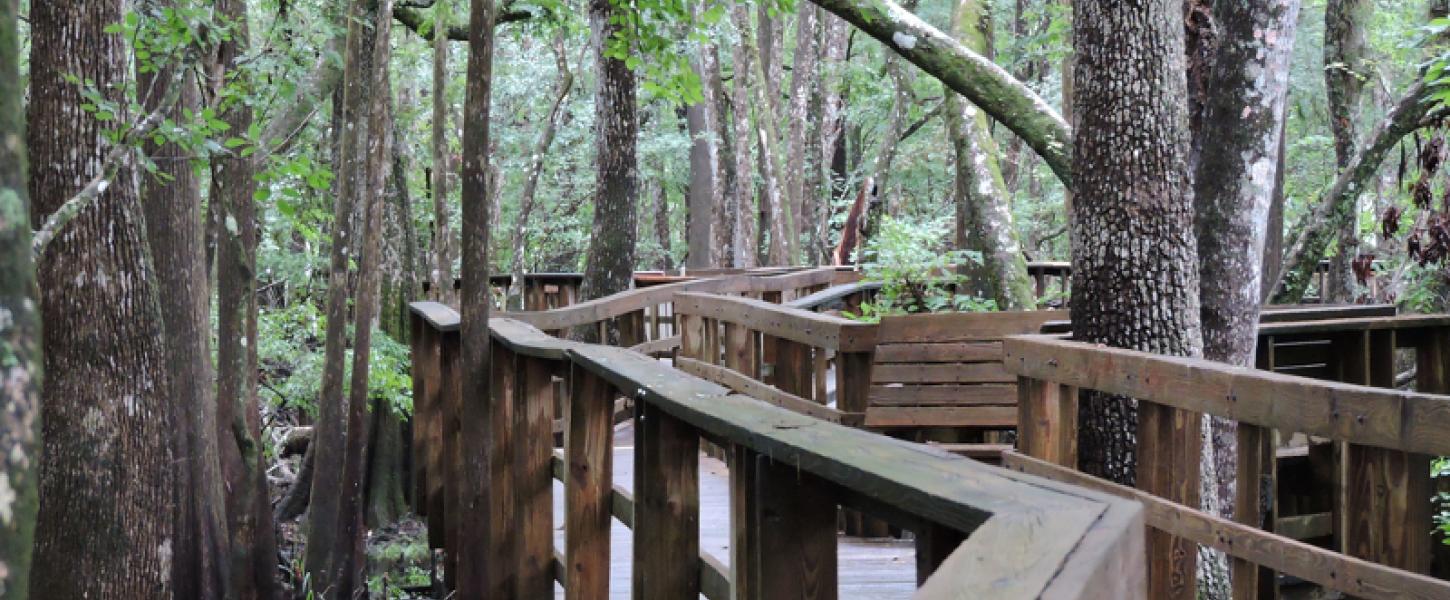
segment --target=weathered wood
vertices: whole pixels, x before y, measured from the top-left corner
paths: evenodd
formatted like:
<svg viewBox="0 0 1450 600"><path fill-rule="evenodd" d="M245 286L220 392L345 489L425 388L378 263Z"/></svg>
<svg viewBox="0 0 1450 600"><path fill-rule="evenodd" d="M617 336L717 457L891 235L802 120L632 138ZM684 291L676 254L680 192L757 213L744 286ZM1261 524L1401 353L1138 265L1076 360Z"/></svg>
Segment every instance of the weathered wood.
<svg viewBox="0 0 1450 600"><path fill-rule="evenodd" d="M810 401L815 387L812 377L814 373L811 361L811 346L784 339L775 339L776 354L773 374L776 387L788 393Z"/></svg>
<svg viewBox="0 0 1450 600"><path fill-rule="evenodd" d="M1321 585L1328 589L1366 598L1431 600L1450 597L1450 584L1433 578L1370 562L1279 536L1177 504L1142 491L1118 485L1075 471L1016 453L1006 453L1003 465L1018 471L1105 492L1143 503L1148 526L1275 570Z"/></svg>
<svg viewBox="0 0 1450 600"><path fill-rule="evenodd" d="M488 414L486 423L491 431L485 438L487 467L484 478L488 486L487 500L488 538L484 540L468 540L464 543L481 545L487 551L475 555L489 560L486 597L519 597L519 570L523 549L519 523L523 498L515 483L520 473L523 440L517 437L527 408L519 392L521 366L515 353L500 344L495 344L491 351L491 398L471 398L468 402L483 403ZM478 570L478 566L470 565L468 570ZM477 437L473 430L469 430L470 437Z"/></svg>
<svg viewBox="0 0 1450 600"><path fill-rule="evenodd" d="M731 576L735 600L755 600L765 595L758 582L759 561L763 553L760 547L758 519L759 514L755 509L756 462L757 454L743 445L732 445L729 449L730 503L731 543Z"/></svg>
<svg viewBox="0 0 1450 600"><path fill-rule="evenodd" d="M1039 380L1019 378L1017 386L1018 394L1017 417L1018 447L1023 454L1059 465L1075 468L1077 464L1077 412L1078 398L1077 389Z"/></svg>
<svg viewBox="0 0 1450 600"><path fill-rule="evenodd" d="M914 530L917 579L918 585L923 585L961 544L966 539L966 535L958 531L932 524Z"/></svg>
<svg viewBox="0 0 1450 600"><path fill-rule="evenodd" d="M865 413L870 405L871 383L874 377L874 355L870 352L851 352L843 351L836 354L836 400L838 409L847 413Z"/></svg>
<svg viewBox="0 0 1450 600"><path fill-rule="evenodd" d="M1015 381L1015 377L1006 371L1000 363L953 363L951 364L879 364L874 367L873 379L878 382L909 383L1009 383Z"/></svg>
<svg viewBox="0 0 1450 600"><path fill-rule="evenodd" d="M868 324L781 306L758 300L696 293L680 293L675 296L676 311L680 314L702 315L726 323L742 324L767 335L813 346L844 351L871 351L876 343L876 325Z"/></svg>
<svg viewBox="0 0 1450 600"><path fill-rule="evenodd" d="M591 372L576 365L572 371L568 426L566 436L567 476L566 487L566 563L569 579L566 596L569 600L589 600L608 597L609 576L612 458L612 426L613 388L608 382Z"/></svg>
<svg viewBox="0 0 1450 600"><path fill-rule="evenodd" d="M757 343L756 335L745 325L733 323L724 323L724 366L752 380L759 380L759 367Z"/></svg>
<svg viewBox="0 0 1450 600"><path fill-rule="evenodd" d="M699 548L699 438L687 425L645 403L636 406L634 484L635 491L632 596L639 600L658 598L693 598L699 595L701 587L698 564Z"/></svg>
<svg viewBox="0 0 1450 600"><path fill-rule="evenodd" d="M1199 359L1169 357L1122 349L1103 348L1040 336L1010 337L1003 346L1008 370L1017 374L1140 399L1172 407L1224 417L1261 426L1385 448L1432 454L1450 454L1450 416L1450 399L1440 396L1375 389L1332 382L1309 381L1280 374L1228 366ZM1111 359L1114 369L1101 369L1096 366Z"/></svg>
<svg viewBox="0 0 1450 600"><path fill-rule="evenodd" d="M1296 540L1309 540L1328 537L1333 535L1333 518L1331 513L1315 513L1311 514L1280 518L1275 522L1274 533L1286 538Z"/></svg>
<svg viewBox="0 0 1450 600"><path fill-rule="evenodd" d="M881 363L935 363L1000 362L1002 358L1001 343L997 342L955 342L933 343L883 344L876 347L876 362Z"/></svg>
<svg viewBox="0 0 1450 600"><path fill-rule="evenodd" d="M871 406L962 406L989 405L1010 406L1017 404L1018 392L1016 385L1006 384L955 384L929 385L880 384L871 386L869 394Z"/></svg>
<svg viewBox="0 0 1450 600"><path fill-rule="evenodd" d="M865 416L865 426L869 428L909 428L932 427L972 428L1009 428L1017 425L1018 409L1013 406L967 406L953 407L931 406L874 406L867 409Z"/></svg>
<svg viewBox="0 0 1450 600"><path fill-rule="evenodd" d="M1138 404L1137 473L1137 486L1146 492L1186 506L1198 506L1200 492L1201 414L1140 400ZM1197 594L1196 577L1197 544L1162 530L1149 530L1147 541L1149 596L1156 599L1194 600Z"/></svg>
<svg viewBox="0 0 1450 600"><path fill-rule="evenodd" d="M424 320L432 330L440 332L450 332L458 330L461 322L459 314L452 307L436 302L422 301L409 304L412 314Z"/></svg>
<svg viewBox="0 0 1450 600"><path fill-rule="evenodd" d="M813 476L785 463L774 462L767 457L756 455L755 482L751 489L749 510L757 514L751 519L758 530L752 551L761 555L749 557L756 569L758 598L798 598L804 600L831 600L837 598L836 514L834 510L825 510L835 503Z"/></svg>
<svg viewBox="0 0 1450 600"><path fill-rule="evenodd" d="M1314 321L1298 321L1283 323L1264 323L1259 328L1260 335L1271 335L1282 336L1290 334L1315 333L1340 333L1352 331L1381 330L1421 329L1450 327L1450 315L1404 315L1400 316L1318 320Z"/></svg>
<svg viewBox="0 0 1450 600"><path fill-rule="evenodd" d="M1236 522L1255 528L1275 530L1273 511L1268 509L1268 500L1276 495L1277 471L1272 431L1258 426L1240 423L1237 428L1237 463L1234 514ZM1243 559L1236 559L1231 562L1232 593L1235 600L1272 599L1276 588L1275 574Z"/></svg>
<svg viewBox="0 0 1450 600"><path fill-rule="evenodd" d="M520 430L519 451L517 455L519 506L518 526L521 538L518 572L520 598L542 598L552 593L552 521L553 499L552 471L553 437L552 429L556 394L562 394L563 382L552 377L556 367L553 362L535 358L522 358L523 368L522 388L518 396L523 405L516 413L523 416Z"/></svg>
<svg viewBox="0 0 1450 600"><path fill-rule="evenodd" d="M1038 333L1045 322L1068 319L1068 312L1064 310L975 313L938 313L883 317L880 323L879 340L880 344L907 343L994 341L1012 335Z"/></svg>
<svg viewBox="0 0 1450 600"><path fill-rule="evenodd" d="M440 339L440 397L439 401L442 438L441 473L445 476L440 482L442 515L445 553L445 585L457 590L458 560L462 552L463 508L466 502L463 482L466 452L460 431L463 408L461 361L461 343L458 332L443 333Z"/></svg>
<svg viewBox="0 0 1450 600"><path fill-rule="evenodd" d="M679 319L681 331L679 356L701 360L706 360L705 343L705 323L702 317L696 315L680 314Z"/></svg>
<svg viewBox="0 0 1450 600"><path fill-rule="evenodd" d="M681 371L724 386L742 394L800 413L816 417L830 422L841 423L851 426L860 425L864 420L864 415L857 413L846 413L785 392L766 385L728 368L709 364L694 359L677 358L676 365Z"/></svg>

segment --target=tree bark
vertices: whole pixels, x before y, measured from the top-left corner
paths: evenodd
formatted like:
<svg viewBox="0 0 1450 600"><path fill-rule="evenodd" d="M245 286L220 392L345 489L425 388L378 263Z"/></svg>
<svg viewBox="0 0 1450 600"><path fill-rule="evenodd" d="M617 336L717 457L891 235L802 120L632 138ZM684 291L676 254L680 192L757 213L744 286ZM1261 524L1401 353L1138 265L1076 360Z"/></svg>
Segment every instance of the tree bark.
<svg viewBox="0 0 1450 600"><path fill-rule="evenodd" d="M807 210L808 174L819 168L818 159L807 152L807 135L810 128L811 116L810 112L812 95L818 86L819 75L816 63L816 40L818 7L808 2L800 2L797 6L797 16L794 54L789 105L789 125L784 169L787 207L791 214L792 227L787 233L790 248L802 249L802 232L809 219ZM796 257L809 259L812 253L797 251Z"/></svg>
<svg viewBox="0 0 1450 600"><path fill-rule="evenodd" d="M451 304L458 298L454 290L453 264L454 260L454 237L451 231L451 212L448 189L448 179L453 170L448 146L449 118L451 110L447 98L448 63L450 42L444 37L435 35L433 42L433 81L432 100L433 122L431 144L433 166L431 187L434 208L432 296L439 301ZM445 23L449 22L449 1L436 2L434 9L434 23Z"/></svg>
<svg viewBox="0 0 1450 600"><path fill-rule="evenodd" d="M364 232L361 248L354 314L354 343L350 380L342 480L337 492L342 498L335 525L334 547L331 553L332 585L325 597L348 600L365 591L365 497L370 421L369 371L372 333L379 314L379 301L383 197L392 160L390 101L392 97L389 64L391 56L391 20L381 16L391 14L392 0L378 0L376 10L379 17L372 32L373 48L368 88L368 124L365 144L358 147L363 166L363 187L356 190L355 200L364 206Z"/></svg>
<svg viewBox="0 0 1450 600"><path fill-rule="evenodd" d="M764 221L761 230L768 229L765 258L770 266L786 266L792 263L793 250L787 233L793 226L786 202L782 196L781 163L776 151L778 147L775 120L776 113L770 78L771 65L767 63L757 43L757 36L751 34L748 10L738 10L733 13L740 33L741 48L749 64L753 65L751 121L758 151L756 157L761 177ZM761 29L759 38L764 39L770 35L768 29Z"/></svg>
<svg viewBox="0 0 1450 600"><path fill-rule="evenodd" d="M24 82L19 75L20 47L17 26L18 1L0 0L0 214L8 215L0 220L0 311L10 316L8 325L0 333L0 358L9 366L0 375L0 498L0 564L6 567L0 574L0 589L20 600L30 596L30 580L37 512L39 508L41 380L41 325L35 293L36 275L31 251L30 208L26 182L25 122L23 118Z"/></svg>
<svg viewBox="0 0 1450 600"><path fill-rule="evenodd" d="M1074 42L1077 49L1074 108L1081 133L1075 140L1075 202L1072 215L1073 276L1071 305L1076 339L1175 356L1202 355L1197 248L1193 225L1194 210L1186 165L1188 145L1181 4L1173 0L1078 0L1075 4ZM1134 480L1137 409L1129 400L1088 396L1081 409L1081 458L1083 471L1127 484Z"/></svg>
<svg viewBox="0 0 1450 600"><path fill-rule="evenodd" d="M961 94L991 117L1018 135L1043 158L1062 181L1070 187L1072 182L1072 135L1068 124L1046 101L987 58L965 47L889 0L811 0L816 4L851 23L942 82L947 87Z"/></svg>
<svg viewBox="0 0 1450 600"><path fill-rule="evenodd" d="M1198 136L1200 151L1194 188L1200 284L1201 315L1205 358L1240 366L1252 366L1256 344L1264 250L1279 161L1279 151L1300 0L1277 0L1252 4L1223 3L1215 9L1214 19L1218 26L1218 44L1205 88L1215 91L1207 99ZM1205 422L1201 494L1205 511L1232 518L1237 461L1237 422L1213 417ZM1227 559L1217 552L1204 555L1200 568L1202 598L1227 598L1230 590Z"/></svg>
<svg viewBox="0 0 1450 600"><path fill-rule="evenodd" d="M472 466L459 483L462 505L481 514L463 519L458 530L464 540L494 540L492 515L497 514L495 502L510 502L514 499L494 496L489 483L502 462L492 455L493 436L492 407L483 400L491 397L490 314L490 199L494 196L490 174L490 118L496 9L493 0L471 0L469 49L463 131L463 157L461 189L462 221L462 244L461 345L462 397L468 399L459 417L461 426L474 435L464 436L463 454ZM476 542L461 545L457 564L467 566L457 574L457 598L506 598L515 596L491 576L489 548Z"/></svg>
<svg viewBox="0 0 1450 600"><path fill-rule="evenodd" d="M185 151L176 143L159 144L149 137L141 148L156 166L156 171L141 173L141 198L150 254L156 265L157 285L167 292L159 295L167 352L166 364L171 382L171 410L177 421L175 482L177 517L172 564L174 596L204 599L223 598L228 592L226 513L217 432L216 375L210 360L210 275L205 261L200 186ZM154 64L147 60L137 62L136 80L144 111L180 122L198 110L198 92L194 78L177 72L190 70L184 65Z"/></svg>
<svg viewBox="0 0 1450 600"><path fill-rule="evenodd" d="M723 212L724 186L720 179L720 154L716 133L719 125L720 107L717 101L719 78L714 46L706 44L700 47L692 60L692 68L703 84L704 99L686 109L687 127L691 138L687 238L686 243L688 250L686 266L692 269L710 268L720 263L716 249L723 246L719 243L716 212ZM702 9L698 5L692 3L691 14L698 17Z"/></svg>
<svg viewBox="0 0 1450 600"><path fill-rule="evenodd" d="M45 583L30 590L31 598L169 598L175 552L174 426L164 336L152 264L148 256L133 162L127 157L98 202L78 214L37 259L47 378L42 394L43 453L39 456L41 505L37 519L32 580ZM71 75L91 81L100 94L124 107L128 68L125 39L104 29L122 19L126 6L119 0L58 0L31 4L31 97L28 107L28 143L34 178L30 181L31 223L43 222L100 170L107 151L101 132L109 126L83 111L82 84L66 81ZM122 109L117 122L130 121Z"/></svg>
<svg viewBox="0 0 1450 600"><path fill-rule="evenodd" d="M638 119L636 105L635 75L622 60L605 55L609 39L619 34L623 25L611 21L617 17L611 0L589 0L589 15L596 45L595 51L598 79L595 104L597 169L596 176L597 188L592 230L584 277L580 292L583 299L599 298L627 290L632 286L636 250L638 181L637 150ZM617 337L617 331L610 326L609 337ZM612 344L618 340L590 340Z"/></svg>
<svg viewBox="0 0 1450 600"><path fill-rule="evenodd" d="M985 115L950 91L944 100L948 132L955 151L955 194L957 206L957 243L959 248L967 248L969 239L975 249L981 251L992 297L1002 310L1032 310L1036 305L1035 294L1011 211L1011 199L1007 192L997 157L997 147L991 136ZM981 0L959 0L953 15L953 29L959 40L971 50L987 53L990 45L987 33L990 21L987 3Z"/></svg>
<svg viewBox="0 0 1450 600"><path fill-rule="evenodd" d="M828 262L832 246L829 239L830 223L836 199L847 196L844 178L836 176L836 160L839 155L844 161L844 153L840 147L845 127L844 111L845 107L845 96L841 89L847 53L848 33L848 24L834 14L822 11L820 15L823 29L823 52L821 86L823 95L821 113L821 151L819 168L823 175L824 184L816 199L815 224L813 232L813 246L822 265Z"/></svg>
<svg viewBox="0 0 1450 600"><path fill-rule="evenodd" d="M737 44L734 50L731 104L735 158L734 178L735 184L733 255L735 268L751 268L757 266L758 246L759 242L756 229L758 213L754 197L750 121L750 104L751 54L748 41L752 35L747 8L738 2L732 10L733 20L737 28Z"/></svg>
<svg viewBox="0 0 1450 600"><path fill-rule="evenodd" d="M327 328L324 343L324 363L313 444L314 466L311 489L304 567L316 592L323 597L334 598L343 585L334 555L341 532L337 529L344 514L343 491L349 409L344 393L346 333L349 316L348 310L350 263L356 247L354 237L354 214L362 203L366 187L364 160L369 121L370 67L379 0L355 0L350 4L342 93L334 216L327 307Z"/></svg>
<svg viewBox="0 0 1450 600"><path fill-rule="evenodd" d="M1368 51L1364 25L1370 19L1374 4L1369 0L1328 0L1325 7L1325 35L1323 47L1324 73L1331 131L1333 135L1337 169L1344 170L1349 166L1358 147L1358 125L1361 113L1360 102L1364 82L1374 74L1367 60ZM1338 251L1331 257L1326 289L1319 292L1328 302L1343 303L1355 300L1358 291L1351 263L1358 253L1360 198L1356 195L1348 217L1339 223L1337 233Z"/></svg>
<svg viewBox="0 0 1450 600"><path fill-rule="evenodd" d="M531 166L521 195L519 209L513 229L511 240L512 255L510 272L512 276L507 298L509 310L519 311L524 310L523 285L525 274L524 254L528 221L534 208L537 185L547 163L546 157L556 135L559 122L562 117L564 104L573 86L573 75L569 68L564 45L564 38L562 32L553 40L553 49L559 75L555 85L555 99L546 118L543 129L536 143L531 159Z"/></svg>

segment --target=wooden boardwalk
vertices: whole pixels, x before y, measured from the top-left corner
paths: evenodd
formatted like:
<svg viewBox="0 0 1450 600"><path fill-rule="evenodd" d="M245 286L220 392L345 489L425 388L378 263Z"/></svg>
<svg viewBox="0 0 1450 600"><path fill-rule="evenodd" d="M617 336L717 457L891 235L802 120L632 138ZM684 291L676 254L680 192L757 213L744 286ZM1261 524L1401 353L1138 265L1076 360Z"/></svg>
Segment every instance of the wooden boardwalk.
<svg viewBox="0 0 1450 600"><path fill-rule="evenodd" d="M891 539L878 540L842 537L838 546L839 598L858 600L893 600L910 598L916 590L915 573L915 552L911 542ZM714 556L727 566L730 562L729 485L727 466L721 461L700 455L700 550ZM610 599L629 600L631 592L632 531L615 519L611 529L611 570ZM614 456L614 483L625 489L633 489L633 439L631 427L625 424L616 433ZM562 483L554 481L554 498L555 546L561 553L564 547L564 514L564 492ZM556 598L564 598L563 589L555 584Z"/></svg>

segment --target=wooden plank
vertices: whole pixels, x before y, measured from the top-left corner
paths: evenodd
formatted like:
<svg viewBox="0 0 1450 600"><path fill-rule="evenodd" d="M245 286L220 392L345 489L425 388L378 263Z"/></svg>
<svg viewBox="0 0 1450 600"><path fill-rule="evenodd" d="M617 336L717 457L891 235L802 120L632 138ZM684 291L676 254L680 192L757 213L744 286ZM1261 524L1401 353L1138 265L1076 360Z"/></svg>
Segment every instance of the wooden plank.
<svg viewBox="0 0 1450 600"><path fill-rule="evenodd" d="M843 305L848 297L865 292L879 290L882 284L878 282L871 282L861 281L853 283L829 287L825 289L796 299L786 303L788 307L805 310L817 311Z"/></svg>
<svg viewBox="0 0 1450 600"><path fill-rule="evenodd" d="M556 394L562 394L563 382L552 377L556 367L551 361L534 358L522 358L523 372L519 397L523 404L515 413L522 416L517 457L519 505L518 527L521 535L518 573L520 598L542 598L552 594L552 521L553 499L552 471L554 406Z"/></svg>
<svg viewBox="0 0 1450 600"><path fill-rule="evenodd" d="M1272 431L1258 426L1239 423L1236 434L1237 448L1234 517L1237 522L1253 528L1272 529L1274 514L1268 503L1277 495L1277 463ZM1236 600L1270 600L1276 596L1276 576L1272 571L1264 570L1250 561L1235 558L1231 563L1232 597Z"/></svg>
<svg viewBox="0 0 1450 600"><path fill-rule="evenodd" d="M784 408L831 422L849 425L860 425L865 417L859 413L846 413L782 391L747 377L731 369L685 358L677 358L676 367L684 372L724 386L747 396Z"/></svg>
<svg viewBox="0 0 1450 600"><path fill-rule="evenodd" d="M753 380L759 380L759 366L757 342L756 336L747 326L733 323L724 323L724 363L725 367Z"/></svg>
<svg viewBox="0 0 1450 600"><path fill-rule="evenodd" d="M1200 489L1201 414L1161 405L1139 399L1138 403L1137 472L1137 486L1146 492L1183 505L1198 506ZM1196 575L1197 544L1162 530L1150 530L1147 536L1149 597L1157 599L1195 600L1197 594Z"/></svg>
<svg viewBox="0 0 1450 600"><path fill-rule="evenodd" d="M484 539L464 539L465 545L484 548L484 553L471 555L487 561L486 587L480 588L486 597L518 597L520 559L523 555L522 534L520 521L523 498L515 484L521 464L517 458L524 442L517 434L525 417L523 411L525 402L519 395L521 365L516 354L501 344L492 344L490 359L492 375L490 379L491 398L468 398L463 416L465 425L482 424L491 432L480 441L472 428L465 442L469 458L485 458L490 466L486 471L470 476L481 477L487 487L483 497L487 503L488 528L466 528L465 533L473 538L486 532ZM464 510L476 509L476 505L468 502L477 496L465 496ZM477 563L469 563L468 570L485 570ZM482 457L470 450L474 447L484 450ZM469 465L479 464L470 460Z"/></svg>
<svg viewBox="0 0 1450 600"><path fill-rule="evenodd" d="M876 343L877 325L869 324L782 306L758 300L696 293L680 293L675 296L675 305L677 313L706 316L723 322L746 325L764 334L813 346L845 351L864 351L873 349Z"/></svg>
<svg viewBox="0 0 1450 600"><path fill-rule="evenodd" d="M1325 381L1311 381L1275 373L1232 367L1199 359L1168 357L1142 352L1101 347L1038 336L1010 337L1003 346L1008 370L1020 375L1060 382L1287 431L1295 431L1343 441L1430 454L1450 454L1450 405L1450 397L1385 390ZM1108 360L1113 368L1100 368Z"/></svg>
<svg viewBox="0 0 1450 600"><path fill-rule="evenodd" d="M1018 410L1016 406L971 406L949 407L932 406L922 407L894 406L873 406L867 409L865 417L865 426L869 428L934 427L1010 428L1017 426Z"/></svg>
<svg viewBox="0 0 1450 600"><path fill-rule="evenodd" d="M609 583L610 529L612 485L612 425L613 389L610 384L593 373L576 365L571 374L571 394L566 442L567 470L566 493L566 563L569 575L569 587L565 589L567 600L590 600L608 597Z"/></svg>
<svg viewBox="0 0 1450 600"><path fill-rule="evenodd" d="M1285 323L1266 323L1259 326L1260 335L1270 334L1275 335L1310 333L1337 333L1364 330L1396 330L1433 328L1450 326L1450 315L1403 315L1390 317L1377 317L1342 319L1330 319L1315 321L1300 321Z"/></svg>
<svg viewBox="0 0 1450 600"><path fill-rule="evenodd" d="M1017 379L1005 369L1001 363L963 363L959 364L878 364L873 369L873 383L1010 383Z"/></svg>
<svg viewBox="0 0 1450 600"><path fill-rule="evenodd" d="M1078 394L1076 389L1049 382L1019 377L1017 387L1018 393L1017 416L1018 446L1023 454L1056 464L1072 468L1077 467L1077 434Z"/></svg>
<svg viewBox="0 0 1450 600"><path fill-rule="evenodd" d="M923 585L941 566L950 554L958 548L967 536L961 532L933 524L928 524L914 531L917 580L918 585Z"/></svg>
<svg viewBox="0 0 1450 600"><path fill-rule="evenodd" d="M789 598L807 600L833 600L838 597L837 580L836 525L835 502L815 478L785 463L776 462L756 454L755 482L750 509L756 513L752 521L758 527L757 542L751 547L760 556L751 558L761 594L758 598Z"/></svg>
<svg viewBox="0 0 1450 600"><path fill-rule="evenodd" d="M698 316L690 315L680 315L681 337L679 356L701 360L706 359L704 331L704 319Z"/></svg>
<svg viewBox="0 0 1450 600"><path fill-rule="evenodd" d="M629 349L650 356L666 356L681 346L682 340L679 335L659 338L633 346Z"/></svg>
<svg viewBox="0 0 1450 600"><path fill-rule="evenodd" d="M432 412L432 393L429 386L436 385L437 347L432 330L421 317L414 315L410 318L411 333L412 381L414 404L411 431L411 462L412 485L409 499L414 512L421 517L428 516L427 475L428 471L429 435L428 425Z"/></svg>
<svg viewBox="0 0 1450 600"><path fill-rule="evenodd" d="M775 386L785 392L810 401L814 392L813 369L810 356L811 346L785 339L776 339L776 359L773 373Z"/></svg>
<svg viewBox="0 0 1450 600"><path fill-rule="evenodd" d="M1278 369L1299 366L1312 366L1328 364L1335 360L1333 342L1329 339L1304 341L1281 343L1275 345L1275 358L1274 369Z"/></svg>
<svg viewBox="0 0 1450 600"><path fill-rule="evenodd" d="M837 408L846 413L865 413L870 405L871 382L874 376L874 355L870 352L843 352L836 354L836 394Z"/></svg>
<svg viewBox="0 0 1450 600"><path fill-rule="evenodd" d="M1266 532L1177 504L1145 492L1116 484L1013 452L1004 455L1004 465L1014 470L1116 495L1143 503L1148 526L1188 539L1205 546L1337 591L1365 598L1430 600L1450 597L1450 584L1433 578L1374 563Z"/></svg>
<svg viewBox="0 0 1450 600"><path fill-rule="evenodd" d="M460 326L460 317L457 311L446 305L436 302L425 301L421 302L414 302L409 305L412 314L425 320L433 330L441 332L448 332L457 331Z"/></svg>
<svg viewBox="0 0 1450 600"><path fill-rule="evenodd" d="M1283 517L1276 520L1274 530L1276 534L1289 539L1300 540L1309 540L1328 537L1333 535L1333 517L1331 513L1316 513L1289 517Z"/></svg>
<svg viewBox="0 0 1450 600"><path fill-rule="evenodd" d="M760 588L758 580L759 561L763 553L760 547L758 520L759 513L755 509L756 464L757 454L745 446L736 444L729 447L730 509L731 545L731 575L735 600L755 600L765 596L765 591Z"/></svg>
<svg viewBox="0 0 1450 600"><path fill-rule="evenodd" d="M904 343L980 341L994 341L1010 335L1038 333L1042 325L1049 321L1069 319L1068 311L1062 310L973 313L938 313L883 317L880 324L879 339L881 344Z"/></svg>
<svg viewBox="0 0 1450 600"><path fill-rule="evenodd" d="M731 579L729 567L725 566L717 557L702 552L699 562L699 579L701 583L701 594L709 600L732 600Z"/></svg>
<svg viewBox="0 0 1450 600"><path fill-rule="evenodd" d="M1274 323L1337 319L1354 319L1370 317L1390 317L1398 314L1397 307L1393 304L1375 304L1367 305L1265 305L1260 316L1260 323Z"/></svg>
<svg viewBox="0 0 1450 600"><path fill-rule="evenodd" d="M635 422L633 584L630 591L636 600L659 598L695 598L700 594L701 584L699 573L699 438L687 425L646 403L637 404Z"/></svg>
<svg viewBox="0 0 1450 600"><path fill-rule="evenodd" d="M948 363L971 362L1000 362L1002 358L1000 342L947 342L939 343L883 344L876 347L876 362L881 363L930 363L943 362Z"/></svg>
<svg viewBox="0 0 1450 600"><path fill-rule="evenodd" d="M943 385L927 384L893 384L889 385L872 385L869 393L870 401L873 406L950 406L973 405L1014 405L1018 399L1018 390L1016 384L947 384Z"/></svg>
<svg viewBox="0 0 1450 600"><path fill-rule="evenodd" d="M461 535L465 489L464 470L466 453L462 436L460 419L464 406L462 393L461 346L458 332L449 332L442 335L440 341L440 406L442 449L440 473L445 476L440 480L441 492L441 507L439 511L443 524L445 556L445 583L451 589L458 589L458 561L463 551ZM474 570L475 575L483 574Z"/></svg>

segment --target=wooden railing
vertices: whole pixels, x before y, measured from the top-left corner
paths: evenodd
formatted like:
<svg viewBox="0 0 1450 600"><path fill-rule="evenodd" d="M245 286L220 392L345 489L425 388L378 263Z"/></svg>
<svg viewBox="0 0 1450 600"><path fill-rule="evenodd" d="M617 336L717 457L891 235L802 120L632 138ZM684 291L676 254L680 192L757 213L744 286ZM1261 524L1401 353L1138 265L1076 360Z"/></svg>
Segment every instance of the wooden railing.
<svg viewBox="0 0 1450 600"><path fill-rule="evenodd" d="M1446 367L1450 339L1442 333L1417 336L1421 369L1419 394L1320 381L1209 362L1101 347L1047 336L1009 337L1004 346L1006 367L1019 377L1019 451L1005 455L1004 463L1012 468L1142 501L1148 508L1148 525L1155 533L1149 544L1150 598L1194 598L1193 543L1213 548L1232 556L1234 598L1272 598L1275 570L1351 596L1366 598L1450 598L1450 584L1425 576L1431 555L1429 456L1450 454L1450 401ZM1342 506L1335 528L1341 535L1343 554L1263 531L1274 522L1260 508L1271 505L1275 481L1273 431L1305 433L1342 443L1344 478L1336 502ZM1137 399L1140 420L1136 458L1140 492L1076 472L1078 392L1089 390ZM1197 444L1201 414L1238 421L1236 521L1225 520L1162 497L1196 497L1198 468L1194 452L1174 452L1174 444ZM1345 355L1343 368L1368 384L1392 379L1398 328L1384 326L1366 329L1358 338L1362 351ZM1337 327L1327 321L1283 327L1295 330Z"/></svg>
<svg viewBox="0 0 1450 600"><path fill-rule="evenodd" d="M547 597L556 580L571 600L607 598L610 590L611 517L633 528L632 585L635 598L834 598L836 594L836 510L822 508L840 506L869 513L915 533L919 598L1065 598L1140 599L1144 596L1143 511L1138 503L985 465L923 446L902 442L797 413L686 374L631 350L564 341L510 318L492 321L492 398L462 398L457 314L440 304L413 304L417 484L433 544L446 549L451 584L497 598ZM729 450L731 533L729 567L699 547L699 445L703 439ZM612 486L612 412L621 397L634 405L634 489L626 491ZM564 551L553 548L552 481L556 475L565 482ZM861 349L857 327L825 334L843 356ZM552 424L556 406L568 415L562 454L554 451ZM768 328L769 335L789 340L796 334ZM700 328L686 322L687 347Z"/></svg>

